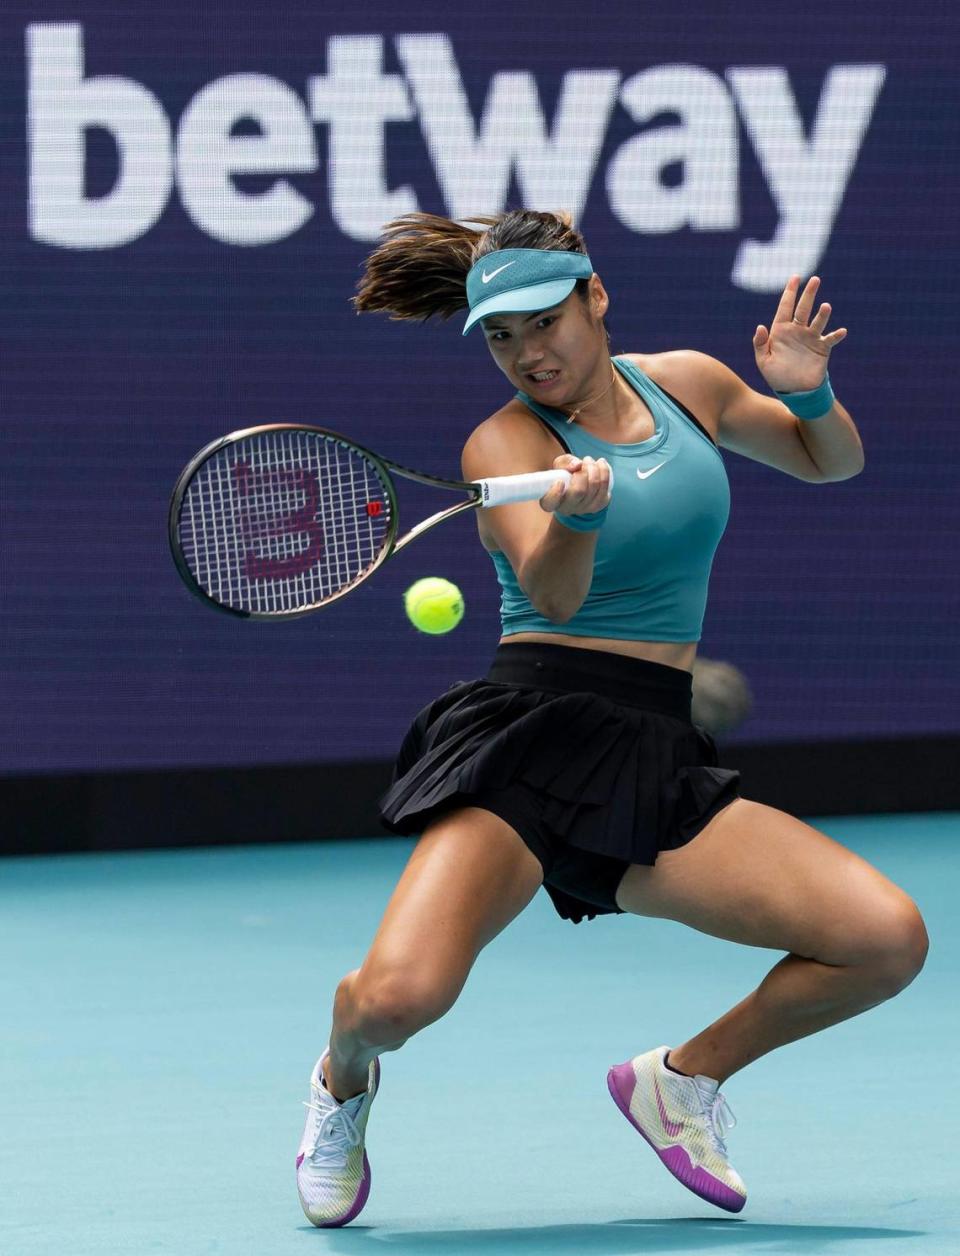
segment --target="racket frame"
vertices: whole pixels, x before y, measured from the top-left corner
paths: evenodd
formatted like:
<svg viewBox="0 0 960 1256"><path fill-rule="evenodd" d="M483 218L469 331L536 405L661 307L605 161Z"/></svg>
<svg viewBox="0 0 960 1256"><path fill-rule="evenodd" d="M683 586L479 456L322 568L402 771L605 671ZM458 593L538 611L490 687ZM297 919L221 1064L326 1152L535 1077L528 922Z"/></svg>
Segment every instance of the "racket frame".
<svg viewBox="0 0 960 1256"><path fill-rule="evenodd" d="M314 425L293 422L261 425L235 431L214 440L197 452L180 473L172 492L168 514L168 542L177 571L189 591L208 606L236 618L275 622L298 618L314 612L346 595L367 579L393 555L403 549L408 543L454 515L483 505L483 487L481 483L444 479L404 467L371 451L357 442L332 430ZM266 612L247 610L226 605L210 596L195 578L184 557L179 537L181 511L185 497L196 474L207 461L220 451L247 438L283 431L299 431L317 433L357 452L369 461L380 480L389 504L389 526L378 556L364 571L322 601L295 610ZM433 487L447 488L468 493L469 497L426 518L398 539L399 522L397 497L391 474Z"/></svg>

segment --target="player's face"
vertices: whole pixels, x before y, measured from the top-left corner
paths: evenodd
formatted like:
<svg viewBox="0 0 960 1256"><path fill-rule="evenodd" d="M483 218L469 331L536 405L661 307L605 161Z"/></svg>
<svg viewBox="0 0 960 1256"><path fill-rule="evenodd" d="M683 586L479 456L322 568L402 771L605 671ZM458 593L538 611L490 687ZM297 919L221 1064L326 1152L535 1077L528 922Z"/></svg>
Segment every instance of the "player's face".
<svg viewBox="0 0 960 1256"><path fill-rule="evenodd" d="M483 332L492 358L514 386L547 405L558 406L574 404L590 389L597 373L609 374L606 336L601 322L606 308L606 295L595 275L592 280L589 305L574 291L561 304L545 310L527 313L493 315L482 321ZM598 292L603 297L602 308L597 304Z"/></svg>

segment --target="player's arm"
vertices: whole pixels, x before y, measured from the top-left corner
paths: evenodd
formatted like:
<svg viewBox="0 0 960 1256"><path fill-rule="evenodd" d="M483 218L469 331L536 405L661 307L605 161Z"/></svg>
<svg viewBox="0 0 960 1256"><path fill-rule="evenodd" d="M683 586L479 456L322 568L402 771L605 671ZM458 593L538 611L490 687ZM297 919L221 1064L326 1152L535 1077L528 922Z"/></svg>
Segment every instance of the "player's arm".
<svg viewBox="0 0 960 1256"><path fill-rule="evenodd" d="M837 401L827 416L811 421L796 418L778 398L755 391L722 362L705 354L690 350L681 352L691 373L695 372L708 394L716 424L717 442L721 447L805 481L813 483L834 482L850 478L862 470L864 463L863 449L857 430L848 412ZM671 367L674 371L678 364L672 361ZM670 354L672 360L682 355Z"/></svg>
<svg viewBox="0 0 960 1256"><path fill-rule="evenodd" d="M793 473L798 443L817 473L800 477L823 482L843 481L859 473L865 464L861 440L850 414L833 397L827 370L831 354L848 335L845 326L827 332L833 307L825 301L813 312L820 287L820 276L811 276L801 290L802 276L793 274L785 286L769 329L763 324L757 326L752 340L756 364L768 387L783 399L771 399L754 392L731 372L726 372L720 432L726 446ZM788 464L780 463L781 452Z"/></svg>
<svg viewBox="0 0 960 1256"><path fill-rule="evenodd" d="M537 471L551 467L565 467L574 474L565 495L555 486L538 502L517 503L486 509L484 521L498 548L506 555L522 589L537 611L553 623L565 623L581 607L592 581L597 531L574 531L553 517L561 503L565 514L590 513L602 509L608 499L609 470L605 463L565 454L553 459L553 448L538 431L521 419L501 412L482 423L471 435L464 448L461 463L464 480Z"/></svg>
<svg viewBox="0 0 960 1256"><path fill-rule="evenodd" d="M832 482L848 479L862 471L864 461L862 443L850 414L833 398L826 370L833 350L848 336L846 327L826 332L833 308L826 301L813 313L821 278L812 275L801 291L801 275L794 275L787 281L770 326L758 325L754 331L753 346L757 368L770 390L786 398L787 405L777 397L758 393L716 359L689 351L668 358L686 358L686 364L699 389L705 393L721 446L809 482Z"/></svg>

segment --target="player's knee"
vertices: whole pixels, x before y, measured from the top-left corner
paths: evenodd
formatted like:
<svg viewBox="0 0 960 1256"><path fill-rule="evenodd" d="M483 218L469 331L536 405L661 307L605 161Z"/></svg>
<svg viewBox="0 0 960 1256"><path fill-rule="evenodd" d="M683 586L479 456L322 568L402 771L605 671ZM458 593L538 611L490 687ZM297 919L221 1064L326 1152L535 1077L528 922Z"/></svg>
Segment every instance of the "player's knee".
<svg viewBox="0 0 960 1256"><path fill-rule="evenodd" d="M883 997L892 997L910 984L922 969L928 952L929 941L923 918L912 900L904 895L885 908L877 921L869 962L871 977Z"/></svg>
<svg viewBox="0 0 960 1256"><path fill-rule="evenodd" d="M455 1002L460 986L412 967L371 974L358 982L353 994L353 1031L360 1040L372 1046L379 1046L403 1041L444 1015Z"/></svg>

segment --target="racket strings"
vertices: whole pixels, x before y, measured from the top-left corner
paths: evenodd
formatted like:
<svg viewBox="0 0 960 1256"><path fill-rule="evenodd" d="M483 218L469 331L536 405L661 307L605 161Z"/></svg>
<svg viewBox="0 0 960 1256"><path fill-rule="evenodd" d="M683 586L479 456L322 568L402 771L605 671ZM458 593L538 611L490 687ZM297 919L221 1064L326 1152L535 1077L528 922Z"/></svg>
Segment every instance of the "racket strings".
<svg viewBox="0 0 960 1256"><path fill-rule="evenodd" d="M180 511L179 538L186 565L202 590L220 604L249 613L281 614L321 605L361 577L379 558L391 530L391 497L379 470L362 452L323 434L296 430L262 433L224 446L202 464L189 485Z"/></svg>

